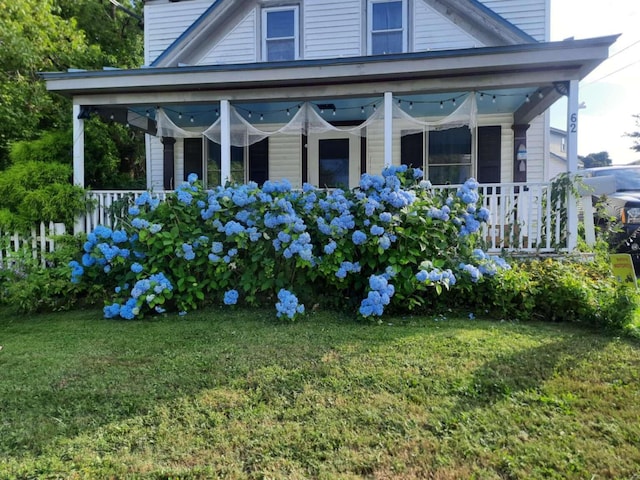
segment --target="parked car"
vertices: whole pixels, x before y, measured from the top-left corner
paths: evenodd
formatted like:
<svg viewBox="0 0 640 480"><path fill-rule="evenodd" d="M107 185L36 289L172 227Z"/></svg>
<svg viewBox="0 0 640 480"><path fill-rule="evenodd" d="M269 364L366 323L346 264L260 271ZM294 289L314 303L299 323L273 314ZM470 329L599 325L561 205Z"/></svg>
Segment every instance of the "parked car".
<svg viewBox="0 0 640 480"><path fill-rule="evenodd" d="M620 165L590 168L584 170L584 178L611 176L615 181L615 191L607 194L599 198L600 204L600 216L596 220L600 225L611 224L611 219L615 219L615 223L618 228L611 236L609 240L613 250L618 253L627 253L631 254L636 274L640 273L640 165Z"/></svg>

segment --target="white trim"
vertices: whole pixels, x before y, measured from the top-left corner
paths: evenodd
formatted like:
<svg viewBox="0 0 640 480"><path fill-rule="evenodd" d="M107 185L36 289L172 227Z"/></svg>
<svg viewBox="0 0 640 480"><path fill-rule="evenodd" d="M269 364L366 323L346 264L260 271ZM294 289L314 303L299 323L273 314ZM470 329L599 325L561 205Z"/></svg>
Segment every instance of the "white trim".
<svg viewBox="0 0 640 480"><path fill-rule="evenodd" d="M397 2L400 1L402 4L402 52L390 52L393 53L404 53L408 51L408 16L407 11L408 9L407 4L408 0L367 0L367 26L366 33L367 55L373 55L372 47L373 41L372 42L373 26L373 4ZM398 31L398 29L393 30L390 29L383 32L391 32Z"/></svg>
<svg viewBox="0 0 640 480"><path fill-rule="evenodd" d="M267 54L268 53L267 46L267 17L270 12L281 11L288 11L293 10L294 14L294 33L293 37L294 45L294 59L297 60L300 58L300 46L299 11L299 5L289 5L285 6L262 8L261 20L261 53L260 57L264 62L269 61ZM277 40L275 39L284 40L289 39L292 37L279 37L269 40Z"/></svg>
<svg viewBox="0 0 640 480"><path fill-rule="evenodd" d="M384 166L387 167L392 165L393 161L393 92L385 92L384 97Z"/></svg>
<svg viewBox="0 0 640 480"><path fill-rule="evenodd" d="M231 146L230 109L230 104L228 100L220 100L220 107L221 131L221 185L225 185L227 181L231 178Z"/></svg>
<svg viewBox="0 0 640 480"><path fill-rule="evenodd" d="M74 102L72 111L73 133L73 184L84 188L85 178L85 169L84 146L85 139L84 136L84 119L79 118L81 111L81 106Z"/></svg>

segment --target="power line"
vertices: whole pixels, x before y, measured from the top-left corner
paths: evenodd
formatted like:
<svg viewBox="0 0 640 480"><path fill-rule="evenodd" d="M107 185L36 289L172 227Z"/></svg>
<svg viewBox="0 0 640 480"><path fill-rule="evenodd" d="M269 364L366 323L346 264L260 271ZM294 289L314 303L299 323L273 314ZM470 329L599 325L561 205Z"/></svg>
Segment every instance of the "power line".
<svg viewBox="0 0 640 480"><path fill-rule="evenodd" d="M591 81L584 85L583 84L583 88L589 86L593 84L601 81L617 73L630 67L640 63L640 60L636 60L638 61L633 62L622 67L599 78L596 80Z"/></svg>

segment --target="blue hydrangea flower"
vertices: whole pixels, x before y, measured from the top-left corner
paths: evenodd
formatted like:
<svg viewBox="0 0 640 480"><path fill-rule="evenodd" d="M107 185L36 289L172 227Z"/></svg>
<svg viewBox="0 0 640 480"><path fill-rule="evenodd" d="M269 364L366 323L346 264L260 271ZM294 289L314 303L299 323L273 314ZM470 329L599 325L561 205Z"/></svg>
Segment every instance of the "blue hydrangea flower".
<svg viewBox="0 0 640 480"><path fill-rule="evenodd" d="M224 295L224 304L227 305L234 305L237 303L239 295L237 290L233 289L232 290L228 290Z"/></svg>
<svg viewBox="0 0 640 480"><path fill-rule="evenodd" d="M357 230L353 232L352 237L352 242L356 245L360 245L366 242L367 238L367 235L363 232L359 230Z"/></svg>
<svg viewBox="0 0 640 480"><path fill-rule="evenodd" d="M143 267L140 263L134 262L131 266L130 268L132 272L137 274L138 273L142 272L143 268Z"/></svg>

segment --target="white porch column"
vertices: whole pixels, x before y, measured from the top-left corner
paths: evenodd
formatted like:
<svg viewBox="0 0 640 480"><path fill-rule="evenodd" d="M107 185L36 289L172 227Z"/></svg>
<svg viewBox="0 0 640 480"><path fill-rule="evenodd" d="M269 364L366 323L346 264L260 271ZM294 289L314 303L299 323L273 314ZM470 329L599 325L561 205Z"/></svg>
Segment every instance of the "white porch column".
<svg viewBox="0 0 640 480"><path fill-rule="evenodd" d="M231 174L231 168L230 164L231 160L231 142L230 119L230 102L227 100L220 100L221 138L221 185L223 185L230 180Z"/></svg>
<svg viewBox="0 0 640 480"><path fill-rule="evenodd" d="M578 140L579 82L578 80L571 80L569 83L567 109L567 170L569 174L575 174L578 169L578 156L577 152ZM570 193L567 206L567 246L570 252L576 247L578 235L578 213L577 198Z"/></svg>
<svg viewBox="0 0 640 480"><path fill-rule="evenodd" d="M79 118L81 111L81 105L74 103L72 111L73 119L72 118L73 130L73 184L84 188L85 176L84 140L84 119Z"/></svg>
<svg viewBox="0 0 640 480"><path fill-rule="evenodd" d="M79 104L74 103L72 109L72 114L73 156L73 184L84 188L85 184L85 178L84 137L84 119L80 118L81 108ZM84 233L86 229L85 222L85 215L79 215L75 218L73 234Z"/></svg>
<svg viewBox="0 0 640 480"><path fill-rule="evenodd" d="M392 92L385 92L384 95L384 166L387 167L393 164L393 123L392 119L393 115L393 96Z"/></svg>

